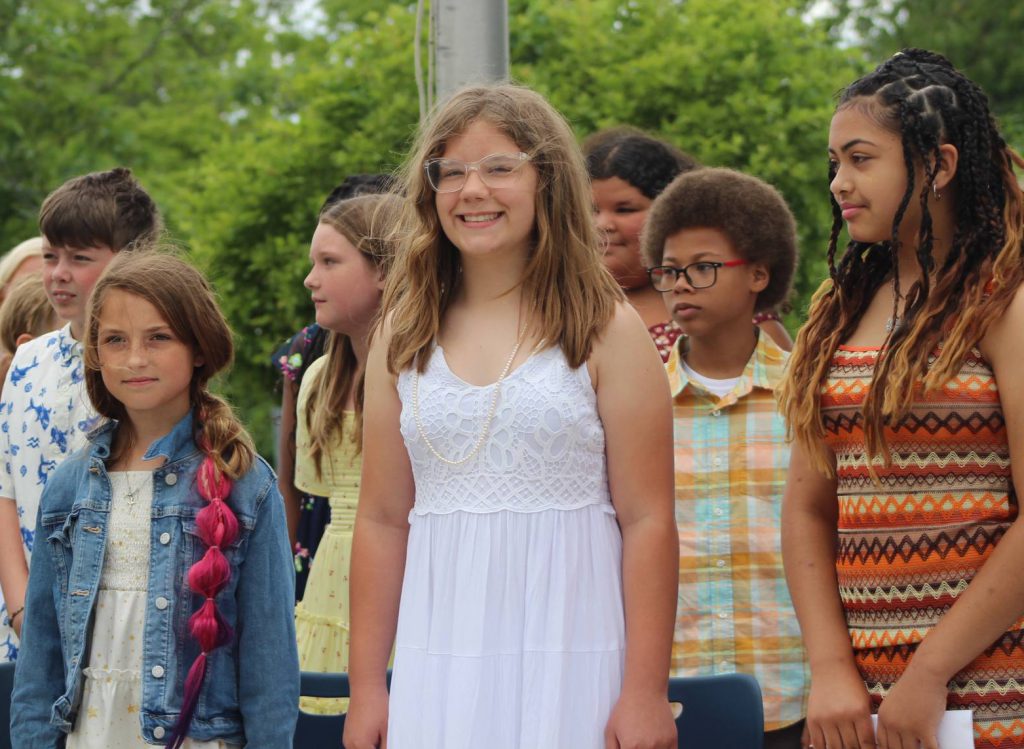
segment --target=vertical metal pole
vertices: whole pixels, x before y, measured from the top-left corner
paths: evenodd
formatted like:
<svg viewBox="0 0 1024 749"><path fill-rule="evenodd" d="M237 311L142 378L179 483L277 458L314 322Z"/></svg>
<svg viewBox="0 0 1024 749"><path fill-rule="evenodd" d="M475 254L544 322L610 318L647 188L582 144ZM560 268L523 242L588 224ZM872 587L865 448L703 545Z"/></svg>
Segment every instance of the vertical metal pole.
<svg viewBox="0 0 1024 749"><path fill-rule="evenodd" d="M463 85L507 80L509 76L508 0L433 0L435 11L435 67L437 100L442 100Z"/></svg>

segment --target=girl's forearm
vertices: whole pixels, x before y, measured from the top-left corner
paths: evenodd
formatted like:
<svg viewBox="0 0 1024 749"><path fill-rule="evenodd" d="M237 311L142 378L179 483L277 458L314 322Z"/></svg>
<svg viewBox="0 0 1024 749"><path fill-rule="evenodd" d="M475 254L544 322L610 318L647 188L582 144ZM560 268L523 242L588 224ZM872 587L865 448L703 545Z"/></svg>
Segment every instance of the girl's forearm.
<svg viewBox="0 0 1024 749"><path fill-rule="evenodd" d="M852 648L839 595L835 566L837 535L835 517L804 507L794 507L788 496L783 506L782 521L782 551L787 582L812 670L831 665L849 666L853 664Z"/></svg>
<svg viewBox="0 0 1024 749"><path fill-rule="evenodd" d="M679 548L677 531L674 524L652 515L641 519L623 529L623 584L626 631L626 650L623 692L645 693L664 698L667 685L678 593Z"/></svg>
<svg viewBox="0 0 1024 749"><path fill-rule="evenodd" d="M8 611L12 613L24 606L28 581L28 566L25 558L19 520L15 501L8 498L0 498L0 585ZM16 630L20 630L23 619L23 613L14 622Z"/></svg>
<svg viewBox="0 0 1024 749"><path fill-rule="evenodd" d="M368 518L357 517L350 572L351 636L349 671L353 691L385 686L386 671L396 633L398 611L405 565L408 530L384 524Z"/></svg>

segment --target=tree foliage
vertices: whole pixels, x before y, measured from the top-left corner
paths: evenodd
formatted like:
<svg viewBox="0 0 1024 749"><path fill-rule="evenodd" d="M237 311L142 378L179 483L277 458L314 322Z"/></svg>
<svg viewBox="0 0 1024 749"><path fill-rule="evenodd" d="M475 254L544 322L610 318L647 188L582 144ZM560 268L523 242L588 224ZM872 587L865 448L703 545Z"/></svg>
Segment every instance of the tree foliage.
<svg viewBox="0 0 1024 749"><path fill-rule="evenodd" d="M318 206L328 191L350 173L391 170L402 161L418 122L418 96L413 74L415 3L322 0L317 18L296 18L299 4L261 0L31 0L0 0L0 228L8 246L32 231L38 204L46 192L71 175L120 163L132 165L166 212L175 235L210 274L237 335L237 362L226 388L266 451L271 447L268 412L276 399L269 356L277 344L312 318L312 310L302 284ZM803 249L793 323L824 272L822 256L828 222L825 145L834 92L868 66L865 60L828 38L829 25L806 20L798 0L510 0L512 76L548 96L582 136L609 125L633 124L672 141L707 164L735 167L766 179L781 190L799 220Z"/></svg>
<svg viewBox="0 0 1024 749"><path fill-rule="evenodd" d="M1024 57L1019 54L1020 41L1024 36L1024 4L1017 2L979 2L975 0L839 0L830 19L834 38L853 37L860 41L868 58L877 62L906 47L921 47L942 53L984 89L1009 140L1019 148L1024 146Z"/></svg>

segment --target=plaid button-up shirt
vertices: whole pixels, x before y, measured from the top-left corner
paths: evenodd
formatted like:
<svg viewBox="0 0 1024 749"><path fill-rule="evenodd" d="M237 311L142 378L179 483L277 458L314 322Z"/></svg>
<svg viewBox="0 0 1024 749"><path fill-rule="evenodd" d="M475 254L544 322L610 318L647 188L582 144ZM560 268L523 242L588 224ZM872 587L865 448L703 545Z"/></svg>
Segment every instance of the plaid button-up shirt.
<svg viewBox="0 0 1024 749"><path fill-rule="evenodd" d="M676 345L666 365L673 395L675 474L675 512L681 546L679 595L672 655L672 675L683 676L738 672L752 674L759 682L763 693L766 730L782 729L805 716L809 676L801 636L784 577L781 554L780 527L781 502L789 457L784 424L773 393L780 382L788 355L765 334L761 334L752 356L733 390L720 398L688 379Z"/></svg>

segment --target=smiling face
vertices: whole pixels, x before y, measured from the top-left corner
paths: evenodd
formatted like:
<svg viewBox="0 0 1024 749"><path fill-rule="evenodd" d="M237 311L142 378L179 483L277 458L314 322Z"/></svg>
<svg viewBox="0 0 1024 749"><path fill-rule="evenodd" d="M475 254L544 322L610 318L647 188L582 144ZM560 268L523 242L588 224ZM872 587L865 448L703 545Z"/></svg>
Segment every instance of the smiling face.
<svg viewBox="0 0 1024 749"><path fill-rule="evenodd" d="M89 295L103 271L116 254L109 247L95 247L80 249L65 247L52 247L44 237L42 274L46 293L58 316L63 320L71 323L71 333L75 339L82 340Z"/></svg>
<svg viewBox="0 0 1024 749"><path fill-rule="evenodd" d="M899 135L883 127L859 105L841 108L832 118L829 136L829 159L836 172L829 187L841 210L851 238L858 242L873 243L891 239L893 223L899 205L907 186L907 175L902 144ZM917 201L912 199L906 210L900 229L901 236L913 236L919 221L920 210Z"/></svg>
<svg viewBox="0 0 1024 749"><path fill-rule="evenodd" d="M763 264L750 263L731 267L717 268L717 279L712 287L694 289L680 273L672 290L662 293L666 307L674 320L687 335L701 337L728 329L732 326L749 327L759 294L768 285L769 275ZM665 239L662 265L683 268L698 262L725 262L743 260L726 234L716 228L689 228L680 230Z"/></svg>
<svg viewBox="0 0 1024 749"><path fill-rule="evenodd" d="M169 429L187 413L190 407L189 389L195 367L202 363L191 347L177 336L153 304L143 298L119 289L108 291L98 316L98 356L103 384L110 394L123 405L132 423L138 427Z"/></svg>
<svg viewBox="0 0 1024 749"><path fill-rule="evenodd" d="M535 226L535 203L538 180L536 168L528 162L517 170L517 177L510 185L493 188L484 183L477 171L470 171L462 189L455 192L435 194L435 206L441 226L449 240L463 255L476 256L509 253L529 254ZM515 154L523 150L513 140L485 120L475 120L459 135L449 140L441 157L471 163L496 153Z"/></svg>
<svg viewBox="0 0 1024 749"><path fill-rule="evenodd" d="M316 310L316 321L320 326L332 331L349 335L364 335L377 312L380 302L383 282L373 262L336 229L327 223L319 223L316 229L311 243L310 256L312 267L303 284L310 290Z"/></svg>
<svg viewBox="0 0 1024 749"><path fill-rule="evenodd" d="M624 289L632 289L647 284L647 277L640 247L640 235L652 201L631 184L617 177L592 181L592 193L596 222L606 241L603 257L604 264Z"/></svg>

